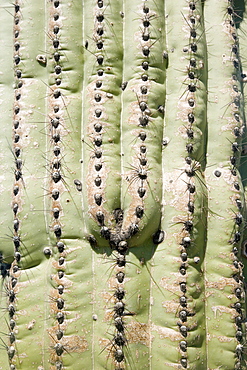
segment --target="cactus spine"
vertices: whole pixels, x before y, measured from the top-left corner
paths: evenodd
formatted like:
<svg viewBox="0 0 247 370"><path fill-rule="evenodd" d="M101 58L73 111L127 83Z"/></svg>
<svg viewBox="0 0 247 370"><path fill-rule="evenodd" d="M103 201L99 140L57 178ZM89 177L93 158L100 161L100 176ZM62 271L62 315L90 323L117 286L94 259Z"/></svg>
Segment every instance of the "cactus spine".
<svg viewBox="0 0 247 370"><path fill-rule="evenodd" d="M1 202L0 242L2 287L1 302L3 313L0 323L1 339L1 365L3 369L133 369L215 369L237 370L246 368L244 253L240 250L245 238L245 163L244 159L245 129L244 95L245 59L240 57L245 51L245 1L131 0L35 1L18 0L1 6L0 106L2 125L0 148L2 174L0 178Z"/></svg>

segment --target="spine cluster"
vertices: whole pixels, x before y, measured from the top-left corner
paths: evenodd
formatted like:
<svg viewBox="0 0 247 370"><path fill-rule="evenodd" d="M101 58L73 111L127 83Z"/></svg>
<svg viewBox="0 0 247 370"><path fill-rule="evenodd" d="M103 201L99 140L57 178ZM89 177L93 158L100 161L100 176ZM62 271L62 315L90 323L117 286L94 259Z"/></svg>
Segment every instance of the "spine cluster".
<svg viewBox="0 0 247 370"><path fill-rule="evenodd" d="M245 319L245 311L244 304L245 295L244 288L243 265L239 258L241 253L240 243L242 239L244 206L240 195L241 187L240 178L238 169L240 161L242 143L241 141L245 128L244 122L245 118L242 111L243 101L243 93L240 82L242 79L242 70L239 52L239 45L236 27L236 24L238 16L235 12L234 5L232 0L228 0L227 12L225 22L225 27L228 31L231 47L229 61L233 64L232 85L232 90L230 94L232 100L230 103L231 109L234 140L231 144L232 154L229 159L232 178L233 190L236 194L235 199L236 204L235 208L236 210L233 216L235 223L233 227L232 238L228 241L233 246L232 250L233 258L233 273L232 277L236 283L234 288L235 300L233 307L236 312L234 318L236 329L236 334L235 334L237 342L236 349L236 358L235 369L239 370L243 367L244 333L243 323ZM221 174L215 173L216 176Z"/></svg>
<svg viewBox="0 0 247 370"><path fill-rule="evenodd" d="M88 129L88 134L91 139L91 144L93 148L90 164L90 169L92 173L89 174L90 187L92 186L93 190L89 195L92 199L91 211L101 229L101 234L105 239L109 239L109 232L108 228L105 224L107 221L106 211L103 207L104 201L104 189L106 184L105 171L105 161L103 153L103 149L104 123L107 117L104 106L105 99L110 99L104 91L105 87L106 71L104 49L105 26L104 3L103 1L97 1L94 17L94 29L92 38L94 43L96 63L96 73L93 85L92 109L90 113L92 114L91 119L92 123Z"/></svg>
<svg viewBox="0 0 247 370"><path fill-rule="evenodd" d="M158 132L162 133L163 127L164 103L165 97L161 95L157 101L148 102L152 87L160 92L164 92L163 81L158 81L166 67L162 51L157 51L161 43L159 39L156 45L155 23L160 21L156 12L149 7L146 1L138 6L138 19L131 34L133 38L133 53L138 53L138 63L130 74L125 71L125 66L120 66L123 80L119 85L119 89L116 94L116 76L113 80L111 74L116 66L111 67L111 51L109 43L109 33L114 34L110 26L112 20L107 17L108 9L103 1L97 1L94 11L93 28L93 35L85 42L85 54L93 54L93 72L90 78L85 99L89 106L87 120L86 137L91 139L89 146L92 150L88 161L87 184L87 193L89 213L99 227L101 239L98 237L95 225L88 239L92 246L97 250L97 245L107 242L113 252L117 270L114 298L113 318L115 330L109 348L118 369L126 363L126 351L127 339L125 317L129 315L125 308L125 292L124 287L126 258L130 247L129 242L134 237L140 235L139 225L143 219L144 226L147 222L145 200L148 196L152 202L155 196L149 179L150 167L149 169L147 142L151 142L153 137L161 143L161 139L157 135L155 124L159 125ZM121 168L121 181L124 187L120 193L107 193L107 187L110 187L108 176L111 182L116 167L119 174ZM113 104L116 104L114 119L115 131L120 129L124 131L113 139L110 135ZM122 152L122 158L117 156L115 165L115 158L109 158L110 149L114 154L112 140L117 150ZM163 239L163 233L160 231L154 235L154 243L158 245ZM152 226L156 232L159 225L159 218ZM125 100L131 94L131 103L124 104ZM121 115L115 114L121 109L125 112ZM161 155L161 145L160 145L157 156ZM158 204L159 192L154 202ZM122 20L126 15L121 12ZM124 135L128 136L126 144ZM112 208L113 199L116 206ZM117 143L122 139L122 144ZM123 54L123 60L127 57ZM121 38L118 33L117 39ZM121 100L117 97L122 95Z"/></svg>
<svg viewBox="0 0 247 370"><path fill-rule="evenodd" d="M217 82L210 80L213 60L209 62L209 92L217 83L219 100L216 105L213 117L210 111L208 115L209 124L208 159L208 165L206 177L209 185L209 209L223 217L221 222L218 215L214 217L217 223L213 223L212 216L209 220L208 229L208 253L221 264L223 250L225 250L224 267L225 282L219 295L218 301L219 305L223 303L228 307L229 313L220 323L217 335L220 339L223 335L233 338L230 348L235 362L234 369L241 369L244 365L243 355L244 331L243 321L245 320L243 269L240 255L243 230L244 201L241 193L242 187L239 169L241 150L242 146L241 142L245 127L245 118L243 112L243 93L241 84L242 78L242 70L240 58L236 23L239 18L234 7L233 1L223 1L224 7L221 14L216 18L221 20L221 26L215 25L220 30L218 42L222 43L224 52L216 53L214 59L220 55L222 59L222 72ZM224 150L216 156L215 150L218 146L211 141L212 135L219 135L224 145ZM217 238L214 230L220 227L225 228L226 234L218 244L218 248L214 253L214 245ZM210 292L208 302L208 313L216 303L210 298L214 293L213 283L214 279L210 277L209 282ZM224 194L226 201L221 196L221 203L224 207L217 207L213 199L220 197L221 188L225 188ZM216 356L210 364L211 367L224 362L220 356ZM217 344L212 338L208 343L210 349ZM228 321L231 331L224 331ZM220 91L224 91L225 98L220 97ZM209 44L209 53L214 49ZM215 125L215 116L219 125ZM208 330L212 329L210 322ZM210 276L207 270L206 275ZM230 290L227 281L231 286ZM209 38L211 33L209 30Z"/></svg>
<svg viewBox="0 0 247 370"><path fill-rule="evenodd" d="M61 196L66 189L62 166L65 146L62 144L63 138L67 133L65 125L66 122L64 113L66 108L63 94L60 87L62 83L62 68L61 59L62 57L60 36L62 24L62 7L60 1L53 1L50 9L49 32L49 36L51 40L51 53L53 57L53 64L54 68L53 73L55 84L50 86L49 103L50 110L49 117L49 133L52 149L51 151L52 155L50 159L50 188L51 200L52 228L56 242L55 248L58 259L55 264L57 272L57 276L55 280L57 284L51 306L52 311L55 317L56 323L52 331L57 337L50 337L54 343L54 355L50 361L55 364L57 370L63 368L62 356L64 352L63 338L64 334L66 317L65 310L65 305L64 292L65 288L63 284L66 266L66 248L62 238L63 230L63 226L61 222L62 209ZM52 254L52 250L47 246L43 251L48 257Z"/></svg>
<svg viewBox="0 0 247 370"><path fill-rule="evenodd" d="M152 20L156 17L155 12L151 10L145 1L140 11L140 17L139 32L135 34L137 43L136 48L140 55L138 69L140 73L139 79L135 80L136 86L130 89L125 86L123 94L127 94L131 93L136 95L136 102L128 118L129 131L136 137L134 146L132 144L132 163L128 164L130 170L126 172L125 178L127 182L126 190L131 196L133 201L129 204L123 225L123 235L129 238L136 234L139 230L139 224L144 215L145 211L144 200L147 196L150 172L148 160L148 151L146 143L148 140L148 136L150 125L154 124L152 116L152 111L148 103L148 99L150 92L152 82L150 79L150 75L149 71L152 58L152 47L153 41L151 37ZM137 127L133 130L132 124ZM131 80L131 85L134 83ZM158 107L161 111L161 106Z"/></svg>
<svg viewBox="0 0 247 370"><path fill-rule="evenodd" d="M90 215L100 227L100 236L107 241L114 250L121 241L131 240L134 235L141 236L140 229L146 227L148 216L148 203L153 201L155 208L159 212L158 200L161 195L160 185L156 179L150 179L151 165L157 165L161 173L159 159L156 164L152 153L149 164L147 142L154 140L160 142L157 132L162 133L163 128L164 96L160 95L158 101L148 103L149 97L153 89L160 93L164 91L163 81L158 81L166 67L162 52L157 52L161 40L155 40L155 27L152 23L160 21L155 11L151 10L145 1L143 5L138 8L138 21L133 31L133 53L137 51L139 59L135 69L139 74L125 72L125 65L111 66L112 61L110 53L109 34L115 32L107 25L111 24L111 20L107 19L107 8L101 0L96 6L94 13L93 48L87 40L85 53L92 53L95 59L93 67L95 71L89 81L88 92L85 98L90 103L86 135L91 141L89 145L93 150L88 162L87 187L88 206ZM114 198L109 196L107 189L109 179L114 175L118 184L120 176L123 187L122 193L114 189ZM117 73L123 73L123 81L119 85L119 89L116 94L116 81L110 73L114 73L118 67ZM113 118L115 118L116 129L115 138L111 137ZM116 158L115 149L122 152L122 158ZM153 226L154 232L159 228L159 220ZM116 105L116 115L112 117L113 104ZM157 157L161 156L161 146L159 146ZM115 156L109 160L110 150ZM93 233L94 238L99 239L97 233ZM131 103L127 100L131 95ZM130 151L126 151L128 144ZM125 16L122 11L121 18ZM111 203L116 206L111 208ZM118 130L124 130L121 134ZM127 144L123 144L126 138ZM122 114L118 113L122 110Z"/></svg>
<svg viewBox="0 0 247 370"><path fill-rule="evenodd" d="M119 244L118 252L116 256L116 268L115 266L116 274L116 289L114 293L114 299L113 320L115 329L114 331L113 338L110 344L109 348L114 359L116 364L116 368L122 368L122 367L126 361L125 354L125 348L127 344L125 318L128 314L125 307L126 305L124 301L125 295L124 285L125 275L126 258L126 254L128 250L128 246L126 242L122 240Z"/></svg>
<svg viewBox="0 0 247 370"><path fill-rule="evenodd" d="M6 347L10 363L10 369L12 370L16 369L15 364L16 349L15 345L16 341L16 325L17 317L16 315L17 305L18 280L20 276L22 255L21 250L22 246L20 230L20 225L21 221L19 216L22 200L22 196L24 188L22 150L22 124L24 124L22 110L22 89L24 82L22 76L23 71L21 59L21 50L22 46L20 41L21 25L21 5L19 1L16 1L14 5L14 28L13 32L14 40L14 65L15 79L13 117L13 135L12 150L14 157L15 168L14 171L14 182L12 195L13 225L13 229L14 261L10 270L10 276L6 283L6 290L8 298L8 308L9 320L8 324L9 330L9 343Z"/></svg>
<svg viewBox="0 0 247 370"><path fill-rule="evenodd" d="M194 317L193 321L197 319L194 310L190 308L188 304L189 294L187 288L188 269L190 270L188 259L193 260L193 263L200 266L202 262L200 257L196 253L196 239L194 235L194 223L199 221L195 219L194 214L199 212L195 208L198 203L194 202L198 196L203 199L206 187L201 171L202 164L204 161L204 155L201 155L203 143L201 136L203 129L203 123L197 117L200 95L203 88L204 62L202 51L202 47L204 40L203 20L202 16L201 5L196 1L191 1L184 6L185 14L182 15L185 23L184 29L186 36L188 33L188 44L184 46L182 52L186 55L185 59L188 63L185 69L187 72L184 83L185 90L180 99L181 109L184 111L182 119L184 123L185 132L183 134L186 139L185 152L186 152L183 178L187 188L187 214L182 222L183 228L181 233L180 246L180 255L181 263L179 268L179 272L182 277L179 284L181 294L179 300L179 310L178 314L179 320L177 323L181 338L179 345L181 355L180 362L182 368L188 368L188 353L191 340L187 341L188 333L191 330L189 317Z"/></svg>

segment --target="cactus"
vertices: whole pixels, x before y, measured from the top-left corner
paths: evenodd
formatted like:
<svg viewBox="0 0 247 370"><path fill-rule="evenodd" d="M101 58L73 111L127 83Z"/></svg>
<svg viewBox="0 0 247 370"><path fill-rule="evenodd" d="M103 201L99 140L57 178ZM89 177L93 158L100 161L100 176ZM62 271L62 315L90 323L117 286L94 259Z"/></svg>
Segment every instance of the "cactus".
<svg viewBox="0 0 247 370"><path fill-rule="evenodd" d="M246 138L244 100L246 37L245 0L123 0L45 0L16 0L1 4L0 17L0 101L1 123L0 152L1 162L0 189L1 197L0 242L1 272L0 369L72 370L77 369L148 369L237 370L246 368L245 298L246 216L245 197L246 175Z"/></svg>

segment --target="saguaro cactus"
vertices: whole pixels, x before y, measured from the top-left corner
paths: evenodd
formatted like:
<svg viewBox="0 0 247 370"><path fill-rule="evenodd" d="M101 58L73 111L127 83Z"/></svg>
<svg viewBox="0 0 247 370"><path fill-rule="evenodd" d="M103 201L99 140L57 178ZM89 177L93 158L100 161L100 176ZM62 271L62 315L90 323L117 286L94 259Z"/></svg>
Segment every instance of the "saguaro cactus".
<svg viewBox="0 0 247 370"><path fill-rule="evenodd" d="M0 196L1 336L0 369L72 370L79 369L157 369L232 370L246 369L245 301L244 260L246 256L246 212L245 201L246 163L244 98L246 38L245 1L221 0L17 0L2 3L0 10L0 108L1 126L0 149Z"/></svg>

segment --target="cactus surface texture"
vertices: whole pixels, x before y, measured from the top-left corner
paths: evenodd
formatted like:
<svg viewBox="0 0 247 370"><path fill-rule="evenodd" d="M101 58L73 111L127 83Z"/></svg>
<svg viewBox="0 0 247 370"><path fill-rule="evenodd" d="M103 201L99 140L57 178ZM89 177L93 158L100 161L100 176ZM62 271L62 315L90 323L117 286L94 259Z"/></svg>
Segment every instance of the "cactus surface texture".
<svg viewBox="0 0 247 370"><path fill-rule="evenodd" d="M126 369L173 370L247 370L246 314L245 285L247 246L247 220L245 194L247 175L247 143L244 86L247 81L247 11L244 0L15 0L2 0L0 6L0 258L1 277L0 369L5 370L122 370Z"/></svg>

